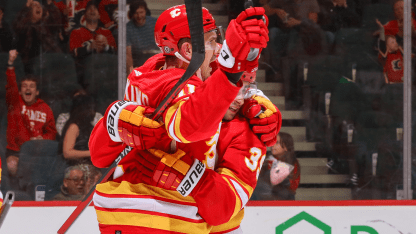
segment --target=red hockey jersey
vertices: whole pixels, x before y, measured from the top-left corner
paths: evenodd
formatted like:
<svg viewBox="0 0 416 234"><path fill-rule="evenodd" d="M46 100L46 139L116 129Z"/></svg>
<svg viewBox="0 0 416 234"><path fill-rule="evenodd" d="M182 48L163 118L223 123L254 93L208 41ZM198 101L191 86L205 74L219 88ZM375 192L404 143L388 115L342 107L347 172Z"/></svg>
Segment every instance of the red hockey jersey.
<svg viewBox="0 0 416 234"><path fill-rule="evenodd" d="M19 151L21 146L24 142L29 141L31 137L36 137L40 135L45 139L55 140L56 134L57 133L53 113L51 109L43 100L39 99L33 104L29 106L25 104L22 98L19 94L18 86L16 81L16 77L14 69L7 69L6 102L8 108L7 119L8 117L7 134L7 148L14 151Z"/></svg>
<svg viewBox="0 0 416 234"><path fill-rule="evenodd" d="M100 227L101 233L113 233L118 230L129 231L139 233L219 233L228 232L238 228L243 217L243 208L251 196L257 182L257 178L266 153L266 148L251 130L246 120L240 116L231 121L223 123L220 132L205 141L180 145L179 148L185 151L195 151L195 150L206 153L197 155L200 160L215 167L215 171L208 169L199 183L202 183L196 196L192 197L182 197L177 191L170 191L147 185L142 183L136 170L138 162L134 155L139 152L133 149L120 163L119 168L125 173L120 177L109 182L98 185L94 197L94 202ZM119 147L109 137L100 119L91 136L90 146L93 162L97 160L96 149L100 148L101 153L106 151L108 155L113 154L114 159L125 146L119 143ZM212 224L220 226L213 227Z"/></svg>
<svg viewBox="0 0 416 234"><path fill-rule="evenodd" d="M388 80L391 82L402 83L403 81L403 70L404 72L403 65L403 56L400 50L396 50L398 51L392 53L388 53L386 59L383 71L387 76Z"/></svg>
<svg viewBox="0 0 416 234"><path fill-rule="evenodd" d="M232 121L224 123L221 129L219 123L237 93L225 95L232 89L239 90L231 84L219 69L213 76L203 83L197 77L192 77L187 85L164 115L167 130L171 136L179 142L178 147L187 152L191 152L213 170L207 170L200 182L201 186L195 197L182 197L177 191L170 191L143 184L138 175L135 154L141 152L134 149L121 161L115 173L119 177L109 182L98 185L94 197L94 201L101 232L106 233L113 233L117 230L135 231L139 233L203 233L228 231L238 228L243 216L242 210L252 193L267 149L250 129L246 120L239 117ZM125 99L149 106L156 107L183 73L181 69L158 70L164 63L163 55L156 55L143 66L133 71L128 80ZM113 142L108 135L104 125L101 120L95 127L90 138L90 147L92 162L99 167L108 167L125 147L122 143ZM215 229L211 230L213 225L224 224Z"/></svg>

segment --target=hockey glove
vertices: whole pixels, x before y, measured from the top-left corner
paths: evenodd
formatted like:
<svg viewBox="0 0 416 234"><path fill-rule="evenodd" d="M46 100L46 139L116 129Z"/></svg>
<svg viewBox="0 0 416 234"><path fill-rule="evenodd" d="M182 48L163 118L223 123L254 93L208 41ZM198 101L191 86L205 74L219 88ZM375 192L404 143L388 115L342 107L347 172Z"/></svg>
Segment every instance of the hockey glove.
<svg viewBox="0 0 416 234"><path fill-rule="evenodd" d="M277 141L277 135L280 130L282 122L282 116L279 110L270 100L266 98L261 96L253 95L251 98L245 99L243 106L240 110L244 116L248 118L250 123L252 127L253 132L258 135L261 141L268 147L273 146Z"/></svg>
<svg viewBox="0 0 416 234"><path fill-rule="evenodd" d="M229 73L237 73L245 71L250 72L258 66L258 59L262 49L266 47L269 40L267 24L267 17L264 13L264 9L260 7L253 8L249 8L242 12L236 19L231 21L227 29L225 39L218 58L219 63L222 70ZM262 19L255 19L256 15L264 18Z"/></svg>
<svg viewBox="0 0 416 234"><path fill-rule="evenodd" d="M185 197L191 193L198 183L205 171L205 166L203 163L181 150L177 150L177 152L173 154L166 153L160 150L151 149L147 151L143 151L138 155L138 159L142 168L138 169L141 171L141 177L144 182L148 184L169 190L175 190L181 193Z"/></svg>
<svg viewBox="0 0 416 234"><path fill-rule="evenodd" d="M108 107L104 117L105 118L103 122L111 139L115 142L123 142L129 146L139 150L143 150L153 148L158 148L163 149L167 148L166 144L170 143L169 139L170 139L164 127L164 124L153 120L146 117L146 115L151 114L154 110L153 108L137 105L135 102L121 101L114 102ZM166 145L161 145L162 142Z"/></svg>

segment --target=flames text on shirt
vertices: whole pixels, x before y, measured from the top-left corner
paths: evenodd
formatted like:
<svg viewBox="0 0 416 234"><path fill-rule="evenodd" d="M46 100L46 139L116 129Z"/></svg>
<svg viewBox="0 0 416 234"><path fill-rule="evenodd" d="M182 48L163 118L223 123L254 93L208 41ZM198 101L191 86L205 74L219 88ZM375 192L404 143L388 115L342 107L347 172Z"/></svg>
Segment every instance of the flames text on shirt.
<svg viewBox="0 0 416 234"><path fill-rule="evenodd" d="M36 110L28 109L27 110L26 105L23 105L21 114L23 114L27 115L30 121L36 121L40 122L45 123L46 121L47 114L43 112Z"/></svg>

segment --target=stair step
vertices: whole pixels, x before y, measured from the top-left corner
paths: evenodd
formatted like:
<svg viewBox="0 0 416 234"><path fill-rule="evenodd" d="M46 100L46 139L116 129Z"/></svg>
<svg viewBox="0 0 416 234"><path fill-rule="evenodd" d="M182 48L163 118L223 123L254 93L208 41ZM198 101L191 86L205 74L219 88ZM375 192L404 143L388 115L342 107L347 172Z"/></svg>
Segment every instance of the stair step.
<svg viewBox="0 0 416 234"><path fill-rule="evenodd" d="M285 102L285 98L282 96L268 96L268 97L273 104L277 105L281 105L283 104L284 106Z"/></svg>
<svg viewBox="0 0 416 234"><path fill-rule="evenodd" d="M310 175L302 177L301 176L300 183L301 184L346 184L349 180L350 179L349 175L342 175L344 174L339 175L325 174L323 175ZM302 171L302 166L301 169Z"/></svg>
<svg viewBox="0 0 416 234"><path fill-rule="evenodd" d="M308 166L304 166L306 167L301 167L300 173L301 171L301 177L305 176L314 175L323 175L328 174L328 167L320 166L313 166L315 167Z"/></svg>
<svg viewBox="0 0 416 234"><path fill-rule="evenodd" d="M262 69L263 70L258 70L256 73L256 82L260 83L258 82L260 82L264 83L262 82L266 82L266 71Z"/></svg>
<svg viewBox="0 0 416 234"><path fill-rule="evenodd" d="M316 146L316 142L294 142L295 150L296 151L316 151L315 144Z"/></svg>
<svg viewBox="0 0 416 234"><path fill-rule="evenodd" d="M282 83L262 82L257 82L257 88L261 90L267 96L283 96L283 85Z"/></svg>
<svg viewBox="0 0 416 234"><path fill-rule="evenodd" d="M286 127L281 127L281 130L279 131L288 133L291 135L292 135L294 142L305 142L306 138L306 127L288 127L284 126Z"/></svg>
<svg viewBox="0 0 416 234"><path fill-rule="evenodd" d="M296 191L295 200L352 200L352 198L351 189L347 188L298 188Z"/></svg>
<svg viewBox="0 0 416 234"><path fill-rule="evenodd" d="M299 120L306 119L306 112L304 111L294 111L280 110L282 115L282 119L287 120Z"/></svg>
<svg viewBox="0 0 416 234"><path fill-rule="evenodd" d="M308 167L306 166L313 167L320 167L324 166L326 167L327 162L327 158L298 158L299 163L301 167Z"/></svg>

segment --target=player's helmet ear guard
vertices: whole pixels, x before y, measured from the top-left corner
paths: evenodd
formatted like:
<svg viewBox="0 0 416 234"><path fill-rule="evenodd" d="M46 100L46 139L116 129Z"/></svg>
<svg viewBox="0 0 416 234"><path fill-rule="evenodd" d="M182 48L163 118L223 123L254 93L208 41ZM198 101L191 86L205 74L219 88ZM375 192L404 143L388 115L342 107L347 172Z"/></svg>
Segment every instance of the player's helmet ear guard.
<svg viewBox="0 0 416 234"><path fill-rule="evenodd" d="M256 80L256 75L257 69L254 70L256 71L250 72L245 71L242 75L240 79L242 80L240 81L246 81L250 83L254 83Z"/></svg>
<svg viewBox="0 0 416 234"><path fill-rule="evenodd" d="M187 17L185 5L179 5L170 8L164 11L159 17L155 25L155 32L154 30L156 44L161 50L164 55L173 55L177 52L180 52L177 46L180 39L185 38L190 38L190 34ZM203 23L204 33L208 32L217 28L213 17L206 8L202 8L203 19Z"/></svg>

